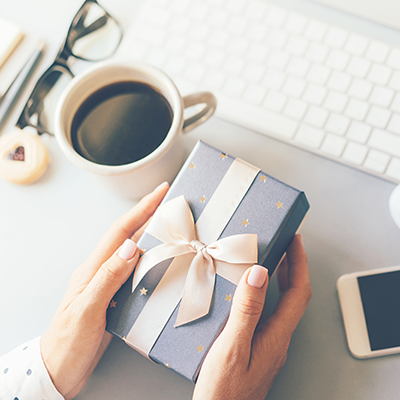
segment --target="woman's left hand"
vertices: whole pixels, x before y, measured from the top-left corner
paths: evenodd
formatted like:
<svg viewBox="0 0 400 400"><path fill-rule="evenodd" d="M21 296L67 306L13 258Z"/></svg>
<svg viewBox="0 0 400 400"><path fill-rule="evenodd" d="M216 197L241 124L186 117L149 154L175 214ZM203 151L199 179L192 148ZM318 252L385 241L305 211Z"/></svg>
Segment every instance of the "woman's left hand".
<svg viewBox="0 0 400 400"><path fill-rule="evenodd" d="M105 331L106 323L106 312L110 302L117 291L127 279L134 270L139 256L139 252L135 243L143 232L144 226L153 214L168 190L169 185L165 182L144 198L126 214L117 220L103 238L88 259L74 272L67 292L49 328L41 340L41 347L42 357L53 383L58 391L67 399L75 397L83 387L106 349L111 340L111 334Z"/></svg>

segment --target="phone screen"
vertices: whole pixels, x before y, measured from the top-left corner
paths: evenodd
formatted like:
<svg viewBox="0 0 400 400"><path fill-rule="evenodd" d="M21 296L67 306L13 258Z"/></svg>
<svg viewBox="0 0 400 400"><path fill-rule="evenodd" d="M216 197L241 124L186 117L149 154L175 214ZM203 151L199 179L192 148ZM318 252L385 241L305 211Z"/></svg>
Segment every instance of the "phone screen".
<svg viewBox="0 0 400 400"><path fill-rule="evenodd" d="M366 322L371 349L372 351L396 347L400 347L400 271L384 273L358 277L358 281Z"/></svg>

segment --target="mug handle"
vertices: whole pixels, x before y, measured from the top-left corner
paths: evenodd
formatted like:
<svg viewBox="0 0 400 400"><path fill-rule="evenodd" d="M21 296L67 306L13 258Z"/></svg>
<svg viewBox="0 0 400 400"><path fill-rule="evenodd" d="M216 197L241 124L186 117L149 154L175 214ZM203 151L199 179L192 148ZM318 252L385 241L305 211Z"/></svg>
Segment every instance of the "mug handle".
<svg viewBox="0 0 400 400"><path fill-rule="evenodd" d="M198 93L190 94L183 97L183 103L185 109L199 104L204 104L204 108L197 113L191 116L184 120L182 130L185 134L204 122L213 115L217 105L217 100L215 96L210 92L200 92Z"/></svg>

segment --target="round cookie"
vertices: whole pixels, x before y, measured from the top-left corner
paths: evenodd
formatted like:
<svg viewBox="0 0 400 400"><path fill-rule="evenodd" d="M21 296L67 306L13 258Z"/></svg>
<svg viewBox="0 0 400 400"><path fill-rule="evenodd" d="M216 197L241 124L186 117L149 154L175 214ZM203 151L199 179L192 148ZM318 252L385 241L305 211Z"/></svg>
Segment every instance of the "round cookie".
<svg viewBox="0 0 400 400"><path fill-rule="evenodd" d="M32 134L19 130L3 135L0 139L0 176L10 182L18 184L28 184L33 182L40 178L46 170L50 161L50 157L46 148L37 134Z"/></svg>

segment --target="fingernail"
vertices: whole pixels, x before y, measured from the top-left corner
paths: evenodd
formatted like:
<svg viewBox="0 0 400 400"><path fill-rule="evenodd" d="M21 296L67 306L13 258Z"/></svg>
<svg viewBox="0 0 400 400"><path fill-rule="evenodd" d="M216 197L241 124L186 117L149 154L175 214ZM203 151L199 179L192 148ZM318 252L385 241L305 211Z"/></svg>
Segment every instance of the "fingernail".
<svg viewBox="0 0 400 400"><path fill-rule="evenodd" d="M298 234L301 244L304 245L303 238L302 234Z"/></svg>
<svg viewBox="0 0 400 400"><path fill-rule="evenodd" d="M135 254L137 250L137 246L135 242L130 239L126 239L119 251L118 255L121 259L126 260L130 260Z"/></svg>
<svg viewBox="0 0 400 400"><path fill-rule="evenodd" d="M169 186L169 183L166 181L164 181L164 182L157 186L153 191L154 192L158 191L158 190L167 186Z"/></svg>
<svg viewBox="0 0 400 400"><path fill-rule="evenodd" d="M251 270L249 274L247 279L247 283L251 286L257 288L261 288L265 284L268 273L268 269L262 266L258 265L254 265Z"/></svg>

